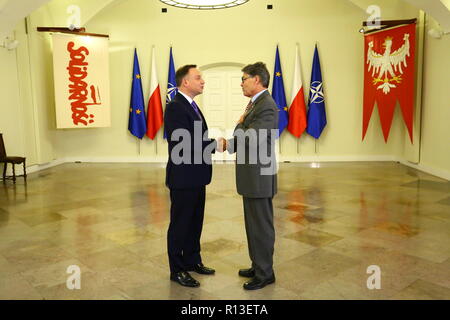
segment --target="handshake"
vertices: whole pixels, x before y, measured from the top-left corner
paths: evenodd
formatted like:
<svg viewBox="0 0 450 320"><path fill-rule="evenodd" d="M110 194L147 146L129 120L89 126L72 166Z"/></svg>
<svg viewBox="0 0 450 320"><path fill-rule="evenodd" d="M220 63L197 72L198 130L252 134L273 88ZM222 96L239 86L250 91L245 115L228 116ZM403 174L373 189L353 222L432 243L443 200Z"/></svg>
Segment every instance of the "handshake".
<svg viewBox="0 0 450 320"><path fill-rule="evenodd" d="M217 143L216 150L220 152L223 152L227 150L227 140L225 138L221 137L220 137L216 139Z"/></svg>

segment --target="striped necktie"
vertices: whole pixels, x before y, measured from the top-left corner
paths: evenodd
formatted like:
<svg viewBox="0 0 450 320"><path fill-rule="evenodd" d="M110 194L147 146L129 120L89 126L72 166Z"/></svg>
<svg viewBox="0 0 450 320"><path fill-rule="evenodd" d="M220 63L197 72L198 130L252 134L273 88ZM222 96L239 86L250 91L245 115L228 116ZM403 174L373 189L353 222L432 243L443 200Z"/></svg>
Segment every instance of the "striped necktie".
<svg viewBox="0 0 450 320"><path fill-rule="evenodd" d="M249 113L253 106L253 103L251 99L246 107L244 114L247 115Z"/></svg>

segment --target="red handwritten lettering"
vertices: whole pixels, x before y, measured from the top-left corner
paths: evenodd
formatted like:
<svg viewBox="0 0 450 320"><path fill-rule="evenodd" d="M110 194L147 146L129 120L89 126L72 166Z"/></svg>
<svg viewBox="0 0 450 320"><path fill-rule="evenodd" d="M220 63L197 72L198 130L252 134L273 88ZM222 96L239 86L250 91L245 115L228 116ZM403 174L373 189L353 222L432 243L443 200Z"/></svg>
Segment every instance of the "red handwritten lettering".
<svg viewBox="0 0 450 320"><path fill-rule="evenodd" d="M84 60L88 54L89 56L89 51L86 47L82 46L77 49L74 48L74 42L69 42L67 45L67 49L70 54L70 60L67 69L69 72L69 81L71 82L68 87L69 89L69 100L71 100L71 107L73 123L76 125L80 124L87 125L94 122L94 115L92 114L87 115L88 105L100 105L102 102L97 102L95 86L92 85L89 87L93 103L86 102L89 92L88 85L84 80L88 75L88 62Z"/></svg>

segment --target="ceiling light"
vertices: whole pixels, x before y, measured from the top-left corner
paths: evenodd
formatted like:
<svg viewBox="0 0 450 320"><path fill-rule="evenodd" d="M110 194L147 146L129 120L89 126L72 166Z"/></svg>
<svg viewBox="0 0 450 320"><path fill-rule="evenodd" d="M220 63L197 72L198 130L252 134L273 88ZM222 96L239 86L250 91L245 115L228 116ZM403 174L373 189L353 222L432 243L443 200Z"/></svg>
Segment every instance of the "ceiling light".
<svg viewBox="0 0 450 320"><path fill-rule="evenodd" d="M208 10L213 9L220 9L234 7L245 3L250 0L159 0L168 5L169 5L181 8L190 9Z"/></svg>
<svg viewBox="0 0 450 320"><path fill-rule="evenodd" d="M14 40L7 38L1 45L0 43L0 47L6 48L8 50L13 50L17 48L19 44L19 42L18 40Z"/></svg>
<svg viewBox="0 0 450 320"><path fill-rule="evenodd" d="M432 37L436 39L440 39L445 35L450 34L450 32L448 31L443 31L442 29L438 29L434 28L428 31L428 34Z"/></svg>

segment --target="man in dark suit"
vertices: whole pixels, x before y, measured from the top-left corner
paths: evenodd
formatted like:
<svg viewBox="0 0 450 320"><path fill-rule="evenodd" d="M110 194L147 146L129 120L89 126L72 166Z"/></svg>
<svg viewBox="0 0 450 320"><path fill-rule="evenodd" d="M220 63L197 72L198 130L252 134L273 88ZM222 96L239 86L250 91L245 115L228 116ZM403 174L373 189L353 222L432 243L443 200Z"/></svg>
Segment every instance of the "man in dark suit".
<svg viewBox="0 0 450 320"><path fill-rule="evenodd" d="M170 223L167 236L170 271L170 279L184 286L197 287L201 284L191 276L188 271L192 271L202 274L212 275L216 271L203 265L200 253L200 239L202 230L205 204L205 186L210 183L212 175L211 154L217 146L217 142L212 139L207 139L207 132L208 128L205 118L193 99L203 92L204 82L196 65L186 65L177 70L176 77L178 92L172 101L167 105L164 115L164 122L167 135L169 157L166 169L166 185L170 190L171 207L170 212Z"/></svg>
<svg viewBox="0 0 450 320"><path fill-rule="evenodd" d="M224 147L231 153L237 152L236 173L236 180L237 192L243 196L244 217L250 258L253 265L247 269L239 270L239 276L253 278L243 285L244 289L251 290L259 289L276 281L273 269L273 257L275 237L275 232L273 222L273 209L272 200L277 191L277 169L275 151L275 140L278 134L278 107L267 90L269 83L270 75L264 63L258 62L242 68L243 74L241 85L244 95L252 99L238 122L233 134L234 137L226 142Z"/></svg>

